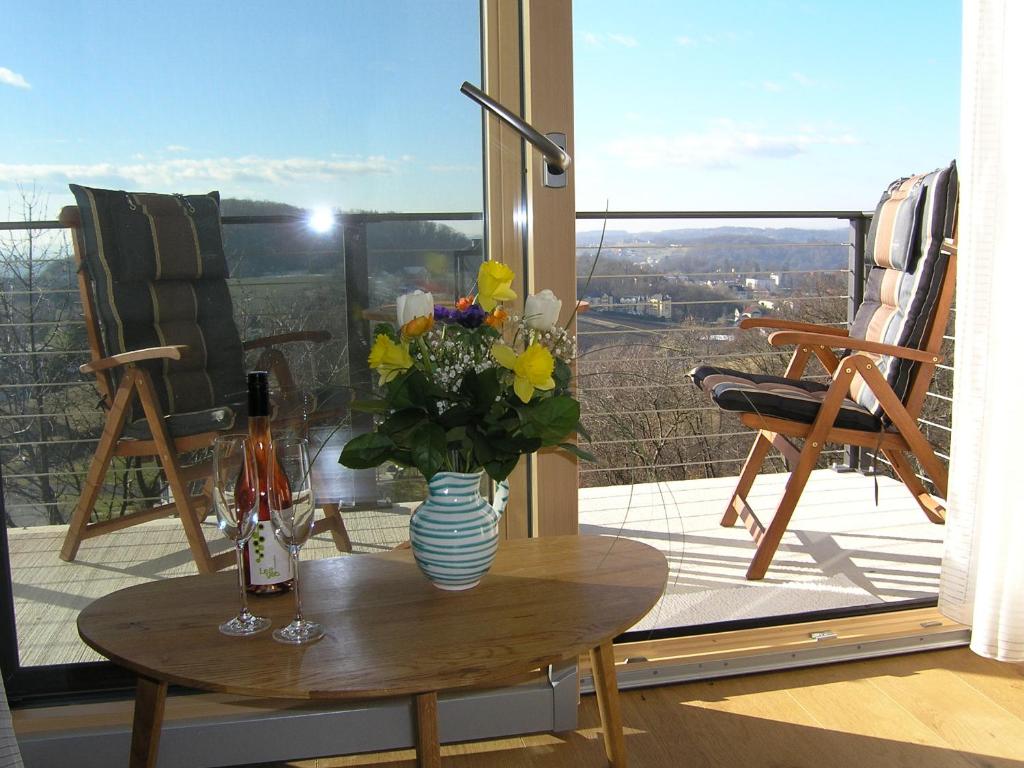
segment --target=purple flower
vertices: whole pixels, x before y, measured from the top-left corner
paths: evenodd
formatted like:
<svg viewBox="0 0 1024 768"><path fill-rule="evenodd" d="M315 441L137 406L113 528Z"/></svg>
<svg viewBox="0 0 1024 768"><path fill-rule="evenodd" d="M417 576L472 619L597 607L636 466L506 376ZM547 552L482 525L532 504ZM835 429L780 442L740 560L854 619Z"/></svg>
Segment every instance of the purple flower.
<svg viewBox="0 0 1024 768"><path fill-rule="evenodd" d="M483 322L486 316L486 312L479 306L475 304L464 310L450 309L440 305L435 305L434 310L434 317L435 321L447 323L456 323L465 328L472 329L479 327Z"/></svg>
<svg viewBox="0 0 1024 768"><path fill-rule="evenodd" d="M467 309L463 311L456 310L454 314L456 322L465 327L471 329L479 327L483 322L486 316L486 312L477 304L473 304Z"/></svg>

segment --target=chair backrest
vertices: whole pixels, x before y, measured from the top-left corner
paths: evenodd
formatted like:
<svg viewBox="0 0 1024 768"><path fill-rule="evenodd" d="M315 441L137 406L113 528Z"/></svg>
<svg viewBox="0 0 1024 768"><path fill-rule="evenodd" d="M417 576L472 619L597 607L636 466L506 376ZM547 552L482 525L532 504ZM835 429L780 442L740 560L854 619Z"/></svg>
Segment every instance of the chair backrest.
<svg viewBox="0 0 1024 768"><path fill-rule="evenodd" d="M242 346L233 316L221 230L218 194L184 195L132 193L70 185L78 206L80 228L76 235L76 257L79 261L84 310L94 358L150 347L181 344L189 348L180 360L146 362L165 413L183 413L221 406L237 401L244 391L245 382ZM111 383L101 384L103 394L109 396Z"/></svg>
<svg viewBox="0 0 1024 768"><path fill-rule="evenodd" d="M862 304L855 317L850 332L851 336L893 345L939 352L949 314L955 270L955 254L942 247L944 239L955 234L958 182L955 162L948 167L893 182L883 195L875 211L868 234L867 256L870 266ZM877 366L898 397L905 401L914 400L914 416L924 398L916 383L922 368L913 362L886 355L877 357ZM883 415L881 406L871 391L858 376L851 385L851 396L861 405L879 416ZM929 366L928 379L935 366Z"/></svg>

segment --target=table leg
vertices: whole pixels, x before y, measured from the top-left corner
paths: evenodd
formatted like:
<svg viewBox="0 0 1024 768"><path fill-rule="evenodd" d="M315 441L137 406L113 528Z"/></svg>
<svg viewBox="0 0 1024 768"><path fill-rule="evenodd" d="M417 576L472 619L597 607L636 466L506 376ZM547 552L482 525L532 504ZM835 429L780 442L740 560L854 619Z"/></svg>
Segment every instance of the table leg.
<svg viewBox="0 0 1024 768"><path fill-rule="evenodd" d="M129 768L155 768L156 764L168 685L164 682L139 675L137 683Z"/></svg>
<svg viewBox="0 0 1024 768"><path fill-rule="evenodd" d="M626 768L627 762L620 707L612 644L610 640L590 650L591 664L603 735L606 754L612 768Z"/></svg>
<svg viewBox="0 0 1024 768"><path fill-rule="evenodd" d="M440 749L437 719L438 711L438 704L436 691L417 695L415 699L416 711L416 738L417 764L418 768L440 768Z"/></svg>

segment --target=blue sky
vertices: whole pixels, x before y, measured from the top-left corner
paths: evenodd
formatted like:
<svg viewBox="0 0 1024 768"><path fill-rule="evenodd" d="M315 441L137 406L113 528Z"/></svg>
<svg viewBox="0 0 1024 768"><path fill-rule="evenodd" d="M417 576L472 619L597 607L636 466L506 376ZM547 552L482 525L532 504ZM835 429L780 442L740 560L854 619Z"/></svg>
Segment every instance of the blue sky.
<svg viewBox="0 0 1024 768"><path fill-rule="evenodd" d="M958 152L961 8L957 0L862 0L854 4L836 1L728 0L697 2L678 0L576 0L574 7L575 113L578 210L627 209L639 210L776 209L872 209L883 187L893 178L947 164Z"/></svg>
<svg viewBox="0 0 1024 768"><path fill-rule="evenodd" d="M407 0L214 3L182 0L173 4L7 0L0 35L0 219L17 183L34 184L51 199L53 212L66 201L67 181L134 189L188 192L218 188L223 194L345 208L388 210L472 210L481 207L479 108L457 91L463 79L479 82L479 16L475 0ZM776 0L660 1L574 0L577 208L626 209L871 208L888 179L943 164L956 155L958 136L960 5L954 0L784 2Z"/></svg>
<svg viewBox="0 0 1024 768"><path fill-rule="evenodd" d="M171 4L103 2L99 0L6 0L0 42L0 196L10 194L12 182L33 183L52 194L57 208L69 180L120 188L186 192L218 188L226 195L353 208L389 210L471 210L480 208L480 109L458 91L463 80L480 80L479 15L475 0L280 3L272 0L214 2L179 0Z"/></svg>

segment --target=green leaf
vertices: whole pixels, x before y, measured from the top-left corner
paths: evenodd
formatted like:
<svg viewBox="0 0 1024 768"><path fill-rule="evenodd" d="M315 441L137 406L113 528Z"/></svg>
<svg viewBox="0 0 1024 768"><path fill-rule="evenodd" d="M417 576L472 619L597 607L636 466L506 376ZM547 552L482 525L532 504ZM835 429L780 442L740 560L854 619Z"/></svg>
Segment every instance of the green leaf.
<svg viewBox="0 0 1024 768"><path fill-rule="evenodd" d="M445 394L444 390L429 381L421 371L411 370L410 372L398 377L387 384L388 392L388 401L397 409L412 407L420 408L432 414L436 413L436 400L443 398Z"/></svg>
<svg viewBox="0 0 1024 768"><path fill-rule="evenodd" d="M569 365L563 361L556 358L553 374L557 389L562 390L567 389L572 377L572 371Z"/></svg>
<svg viewBox="0 0 1024 768"><path fill-rule="evenodd" d="M373 335L374 340L379 335L384 335L393 341L398 342L399 338L397 331L390 324L384 323L377 323L374 328Z"/></svg>
<svg viewBox="0 0 1024 768"><path fill-rule="evenodd" d="M468 425L466 432L473 445L473 449L476 459L480 464L484 465L494 460L493 440L473 426L474 425Z"/></svg>
<svg viewBox="0 0 1024 768"><path fill-rule="evenodd" d="M463 405L457 405L446 410L438 419L439 424L446 429L465 426L469 424L473 419L473 413L469 408Z"/></svg>
<svg viewBox="0 0 1024 768"><path fill-rule="evenodd" d="M554 445L564 440L573 430L579 420L580 407L578 402L568 395L562 395L539 401L518 410L524 422L523 433L528 436L539 437L545 445Z"/></svg>
<svg viewBox="0 0 1024 768"><path fill-rule="evenodd" d="M380 425L379 430L382 433L390 436L394 436L411 429L426 421L428 414L420 408L405 408L394 413L390 416Z"/></svg>
<svg viewBox="0 0 1024 768"><path fill-rule="evenodd" d="M597 463L597 458L593 455L586 451L581 449L577 445L570 443L559 443L558 447L577 457L582 460L593 463Z"/></svg>
<svg viewBox="0 0 1024 768"><path fill-rule="evenodd" d="M385 412L390 410L390 406L386 400L380 399L361 399L352 401L348 404L351 410L362 412Z"/></svg>
<svg viewBox="0 0 1024 768"><path fill-rule="evenodd" d="M422 474L428 480L442 468L447 455L447 441L444 429L438 425L429 422L421 425L410 435L412 459L413 463Z"/></svg>
<svg viewBox="0 0 1024 768"><path fill-rule="evenodd" d="M364 469L376 467L389 458L396 449L396 445L390 437L375 432L371 432L356 437L349 441L344 447L339 458L339 463L352 469Z"/></svg>
<svg viewBox="0 0 1024 768"><path fill-rule="evenodd" d="M489 477L496 482L506 479L510 473L514 470L519 460L519 454L508 456L488 462L481 462Z"/></svg>
<svg viewBox="0 0 1024 768"><path fill-rule="evenodd" d="M479 373L470 370L464 377L460 389L461 394L469 400L470 407L474 413L481 414L486 413L495 402L501 392L501 386L498 369L491 368Z"/></svg>
<svg viewBox="0 0 1024 768"><path fill-rule="evenodd" d="M590 434L584 427L581 422L577 422L575 429L576 433L581 437L587 442L592 442L592 438Z"/></svg>

